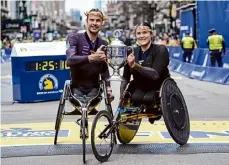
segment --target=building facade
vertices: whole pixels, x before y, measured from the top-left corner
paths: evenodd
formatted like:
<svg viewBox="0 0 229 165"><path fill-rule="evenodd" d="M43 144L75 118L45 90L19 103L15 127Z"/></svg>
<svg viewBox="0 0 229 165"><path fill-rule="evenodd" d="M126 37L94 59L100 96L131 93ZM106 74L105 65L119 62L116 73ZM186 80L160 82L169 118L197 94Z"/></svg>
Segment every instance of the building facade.
<svg viewBox="0 0 229 165"><path fill-rule="evenodd" d="M38 34L40 38L47 38L47 34L57 32L61 34L67 33L66 21L65 4L65 0L48 1L40 0L27 1L25 0L20 0L16 1L1 1L1 16L8 16L8 22L6 23L14 22L16 21L20 27L19 29L15 29L15 31L13 32L19 33L23 33L23 37L31 37L35 30L36 34Z"/></svg>
<svg viewBox="0 0 229 165"><path fill-rule="evenodd" d="M10 1L5 0L1 0L1 21L3 19L7 19L9 15L9 3Z"/></svg>

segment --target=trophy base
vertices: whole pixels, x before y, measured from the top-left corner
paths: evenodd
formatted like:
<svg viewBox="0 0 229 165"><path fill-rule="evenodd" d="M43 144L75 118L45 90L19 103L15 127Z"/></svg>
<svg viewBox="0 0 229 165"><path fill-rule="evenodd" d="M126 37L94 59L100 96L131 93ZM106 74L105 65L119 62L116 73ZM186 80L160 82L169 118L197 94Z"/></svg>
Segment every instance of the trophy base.
<svg viewBox="0 0 229 165"><path fill-rule="evenodd" d="M125 81L125 79L121 76L117 75L113 75L107 79L105 80L108 81Z"/></svg>

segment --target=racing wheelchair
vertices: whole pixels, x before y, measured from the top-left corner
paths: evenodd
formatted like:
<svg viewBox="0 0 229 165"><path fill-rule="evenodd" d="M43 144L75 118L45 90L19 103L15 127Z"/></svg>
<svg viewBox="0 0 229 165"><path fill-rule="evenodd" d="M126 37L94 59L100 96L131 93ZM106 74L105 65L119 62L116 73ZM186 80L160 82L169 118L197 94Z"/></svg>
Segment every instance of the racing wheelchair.
<svg viewBox="0 0 229 165"><path fill-rule="evenodd" d="M55 127L55 134L54 143L56 146L57 142L58 134L60 130L61 123L65 115L78 115L79 117L76 122L80 127L80 131L79 135L82 140L83 158L83 162L86 163L86 140L87 140L89 136L88 131L88 116L94 109L102 100L104 97L105 103L105 109L107 109L103 111L108 111L110 115L111 113L112 115L112 108L108 98L107 88L105 80L102 80L101 75L100 76L99 85L100 87L96 96L92 98L90 97L85 96L81 97L76 97L73 93L73 89L71 84L71 80L66 80L65 83L62 95L60 99L59 104L56 120ZM65 109L65 101L68 100L74 108L74 109L76 109L71 112L66 112Z"/></svg>
<svg viewBox="0 0 229 165"><path fill-rule="evenodd" d="M92 124L91 135L91 143L93 152L95 156L98 161L103 162L107 161L111 155L114 145L117 144L116 137L117 137L120 143L125 144L130 143L135 136L140 126L142 118L148 118L158 120L162 117L164 118L164 121L169 133L175 142L181 145L186 144L189 138L190 130L190 125L189 116L186 104L183 96L175 81L171 78L167 78L167 79L163 81L162 85L159 91L156 92L154 100L152 106L157 109L159 113L152 112L150 113L144 113L148 106L144 105L139 106L141 107L136 107L132 106L130 99L128 101L124 98L124 94L114 115L108 111L100 111L95 117ZM102 122L98 121L103 118ZM104 141L99 143L99 140ZM102 144L104 142L107 144Z"/></svg>

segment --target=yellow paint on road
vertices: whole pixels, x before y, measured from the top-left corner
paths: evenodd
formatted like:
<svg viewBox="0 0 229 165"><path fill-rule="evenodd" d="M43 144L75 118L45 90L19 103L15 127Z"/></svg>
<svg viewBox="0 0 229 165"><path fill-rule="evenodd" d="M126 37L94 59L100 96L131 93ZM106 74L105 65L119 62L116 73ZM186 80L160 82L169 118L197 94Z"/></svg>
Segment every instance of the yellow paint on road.
<svg viewBox="0 0 229 165"><path fill-rule="evenodd" d="M54 127L55 123L54 122L50 123L38 123L16 124L1 124L1 146L13 146L34 145L53 144L54 136L55 132ZM229 143L229 121L191 121L191 132L188 144L189 143ZM171 139L163 121L159 121L152 125L147 122L142 122L139 130L137 134L131 143L136 143L140 144L147 143L176 143ZM79 126L74 122L63 122L61 126L61 130L59 134L58 141L59 144L81 144L82 142L79 136ZM91 121L89 124L89 135L91 128ZM90 134L88 139L86 143L90 143ZM101 122L102 127L103 122Z"/></svg>

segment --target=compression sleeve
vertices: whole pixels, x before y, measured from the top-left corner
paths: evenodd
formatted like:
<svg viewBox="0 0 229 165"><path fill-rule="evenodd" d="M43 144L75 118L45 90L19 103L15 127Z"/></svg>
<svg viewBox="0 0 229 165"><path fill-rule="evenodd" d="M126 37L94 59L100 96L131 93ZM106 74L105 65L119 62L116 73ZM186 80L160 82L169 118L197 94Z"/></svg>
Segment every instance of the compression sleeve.
<svg viewBox="0 0 229 165"><path fill-rule="evenodd" d="M121 82L120 91L120 97L121 97L128 84L130 81L131 74L130 69L128 65L125 65L124 67L123 78L126 80Z"/></svg>

